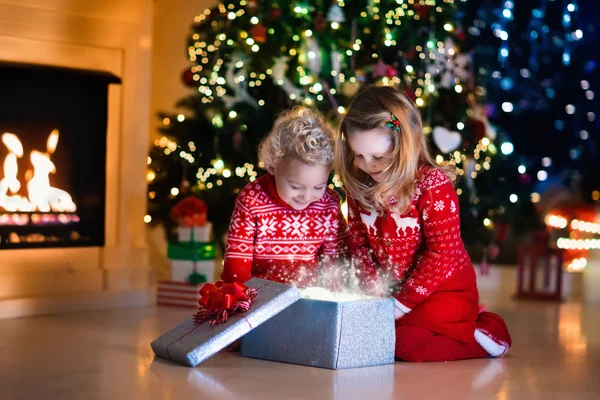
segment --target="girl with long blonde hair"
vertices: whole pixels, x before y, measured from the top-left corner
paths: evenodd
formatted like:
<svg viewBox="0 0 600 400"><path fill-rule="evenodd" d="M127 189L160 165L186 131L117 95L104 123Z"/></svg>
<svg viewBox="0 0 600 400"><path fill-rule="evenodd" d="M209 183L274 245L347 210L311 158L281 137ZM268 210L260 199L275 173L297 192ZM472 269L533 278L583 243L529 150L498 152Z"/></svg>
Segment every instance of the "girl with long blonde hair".
<svg viewBox="0 0 600 400"><path fill-rule="evenodd" d="M349 209L349 246L363 287L374 294L394 296L396 306L396 358L408 361L444 361L505 355L511 344L510 335L503 319L496 314L479 311L475 271L460 235L458 198L451 181L451 171L436 165L430 156L419 111L408 97L393 88L372 86L365 89L353 100L342 122L338 139L336 164L347 192Z"/></svg>

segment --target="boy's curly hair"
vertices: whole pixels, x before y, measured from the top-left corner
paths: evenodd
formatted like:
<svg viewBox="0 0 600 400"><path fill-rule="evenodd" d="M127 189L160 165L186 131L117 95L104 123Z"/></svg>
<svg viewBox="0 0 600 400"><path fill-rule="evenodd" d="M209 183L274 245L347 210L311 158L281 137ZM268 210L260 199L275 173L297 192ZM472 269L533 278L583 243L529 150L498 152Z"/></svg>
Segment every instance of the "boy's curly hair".
<svg viewBox="0 0 600 400"><path fill-rule="evenodd" d="M271 131L262 141L258 150L259 159L267 171L272 172L277 163L283 159L290 158L295 158L309 165L323 164L329 166L333 164L335 153L335 141L333 131L318 112L307 108L297 107L279 114Z"/></svg>

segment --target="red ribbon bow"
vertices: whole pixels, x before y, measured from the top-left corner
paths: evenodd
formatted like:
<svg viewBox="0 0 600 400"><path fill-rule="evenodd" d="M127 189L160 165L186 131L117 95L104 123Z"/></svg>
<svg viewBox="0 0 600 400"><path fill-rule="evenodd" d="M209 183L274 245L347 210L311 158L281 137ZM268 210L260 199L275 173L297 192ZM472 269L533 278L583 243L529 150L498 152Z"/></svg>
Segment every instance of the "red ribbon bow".
<svg viewBox="0 0 600 400"><path fill-rule="evenodd" d="M240 283L226 283L219 281L214 284L206 283L200 290L201 297L198 302L198 309L194 317L194 322L198 324L208 321L213 326L227 321L229 315L246 312L250 308L252 300L256 297L257 291Z"/></svg>

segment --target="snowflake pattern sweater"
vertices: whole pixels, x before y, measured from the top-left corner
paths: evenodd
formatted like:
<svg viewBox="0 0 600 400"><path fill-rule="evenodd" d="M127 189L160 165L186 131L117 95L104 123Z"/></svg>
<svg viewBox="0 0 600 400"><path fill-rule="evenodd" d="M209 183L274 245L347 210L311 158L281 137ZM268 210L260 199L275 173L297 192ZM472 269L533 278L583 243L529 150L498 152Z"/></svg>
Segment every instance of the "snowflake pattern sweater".
<svg viewBox="0 0 600 400"><path fill-rule="evenodd" d="M221 277L226 282L244 282L253 277L306 286L317 284L319 260L323 257L334 258L344 256L346 251L347 226L340 209L340 197L335 191L328 189L320 200L312 203L304 210L295 210L284 202L277 193L274 178L270 173L245 186L238 196L229 229L224 259L224 270Z"/></svg>
<svg viewBox="0 0 600 400"><path fill-rule="evenodd" d="M450 181L443 172L435 168L426 168L421 171L417 184L417 192L411 204L410 210L402 215L392 212L377 213L364 211L353 199L349 198L349 244L352 255L358 261L360 277L366 286L374 285L380 275L390 276L396 282L394 296L400 304L396 304L403 312L408 313L433 293L440 291L466 291L472 294L475 306L478 298L474 273L457 273L463 269L472 270L472 265L461 238L458 202L458 197ZM454 275L456 279L448 279Z"/></svg>

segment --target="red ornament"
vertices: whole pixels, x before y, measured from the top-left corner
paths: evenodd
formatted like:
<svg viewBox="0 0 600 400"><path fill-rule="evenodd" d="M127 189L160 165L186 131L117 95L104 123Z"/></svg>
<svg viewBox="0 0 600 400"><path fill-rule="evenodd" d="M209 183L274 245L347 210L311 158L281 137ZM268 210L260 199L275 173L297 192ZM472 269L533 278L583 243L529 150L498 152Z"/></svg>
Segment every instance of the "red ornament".
<svg viewBox="0 0 600 400"><path fill-rule="evenodd" d="M274 7L269 9L269 16L271 21L278 21L281 16L281 9L278 7Z"/></svg>
<svg viewBox="0 0 600 400"><path fill-rule="evenodd" d="M194 73L190 70L192 69L187 68L182 72L181 77L182 82L187 86L190 87L196 86L196 81L194 81Z"/></svg>
<svg viewBox="0 0 600 400"><path fill-rule="evenodd" d="M387 77L394 77L398 76L398 70L392 66L391 65L387 67L386 74Z"/></svg>
<svg viewBox="0 0 600 400"><path fill-rule="evenodd" d="M327 22L325 17L324 16L320 11L315 18L314 21L315 25L314 26L316 32L323 32L327 26Z"/></svg>
<svg viewBox="0 0 600 400"><path fill-rule="evenodd" d="M426 19L429 15L431 7L429 6L419 4L415 4L414 7L414 11L418 14L421 19Z"/></svg>
<svg viewBox="0 0 600 400"><path fill-rule="evenodd" d="M259 23L255 25L250 29L250 33L252 37L256 42L261 43L265 43L267 39L267 28L261 23Z"/></svg>

